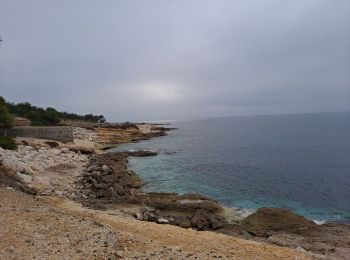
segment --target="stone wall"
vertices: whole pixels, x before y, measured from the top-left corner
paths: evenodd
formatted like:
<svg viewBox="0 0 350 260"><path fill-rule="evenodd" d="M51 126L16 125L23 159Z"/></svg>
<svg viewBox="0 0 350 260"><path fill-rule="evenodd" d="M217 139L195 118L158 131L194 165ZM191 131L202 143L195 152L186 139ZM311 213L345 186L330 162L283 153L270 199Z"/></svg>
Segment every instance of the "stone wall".
<svg viewBox="0 0 350 260"><path fill-rule="evenodd" d="M73 131L71 127L15 127L10 129L6 129L0 128L0 135L10 136L15 137L28 137L55 140L65 142L69 142L73 141Z"/></svg>

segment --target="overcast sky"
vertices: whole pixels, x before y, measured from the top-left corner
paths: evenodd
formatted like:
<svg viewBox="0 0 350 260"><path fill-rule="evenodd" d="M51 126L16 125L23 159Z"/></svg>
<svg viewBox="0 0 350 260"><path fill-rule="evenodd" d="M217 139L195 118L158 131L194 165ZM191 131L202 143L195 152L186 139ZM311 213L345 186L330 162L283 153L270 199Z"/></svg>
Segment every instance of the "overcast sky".
<svg viewBox="0 0 350 260"><path fill-rule="evenodd" d="M93 0L0 0L0 34L3 41L0 47L0 95L13 102L27 101L40 106L50 106L61 110L79 113L92 113L104 114L110 121L135 120L176 119L198 117L315 112L350 111L350 0L178 0L174 1L156 0L139 1L135 0Z"/></svg>

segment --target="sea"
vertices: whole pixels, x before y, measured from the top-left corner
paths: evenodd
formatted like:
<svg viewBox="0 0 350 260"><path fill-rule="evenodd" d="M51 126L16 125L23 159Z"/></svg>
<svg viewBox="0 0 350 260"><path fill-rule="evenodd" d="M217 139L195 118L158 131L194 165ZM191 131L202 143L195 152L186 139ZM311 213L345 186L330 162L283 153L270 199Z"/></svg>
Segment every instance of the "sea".
<svg viewBox="0 0 350 260"><path fill-rule="evenodd" d="M261 207L277 207L289 209L319 223L331 221L350 223L350 112L335 113L225 117L171 121L169 127L178 128L169 132L167 136L156 138L138 143L122 145L110 151L119 151L145 149L158 152L158 156L148 157L130 157L128 166L139 175L146 183L144 190L161 192L196 193L207 195L229 207L253 211Z"/></svg>

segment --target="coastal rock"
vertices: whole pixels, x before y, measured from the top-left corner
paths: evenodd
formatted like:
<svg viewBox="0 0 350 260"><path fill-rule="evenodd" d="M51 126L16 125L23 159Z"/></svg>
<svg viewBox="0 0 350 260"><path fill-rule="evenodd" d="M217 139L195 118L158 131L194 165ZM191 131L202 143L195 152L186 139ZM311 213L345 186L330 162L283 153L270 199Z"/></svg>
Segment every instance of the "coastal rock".
<svg viewBox="0 0 350 260"><path fill-rule="evenodd" d="M146 193L139 190L143 183L141 179L133 172L127 169L127 163L128 153L117 153L113 154L103 154L90 157L90 165L87 166L87 170L83 172L77 184L80 189L80 195L76 196L84 203L100 205L99 199L110 199L118 201L141 204L145 205L146 209L142 211L136 218L145 221L159 222L177 225L186 228L192 227L201 230L221 228L227 224L225 218L220 215L223 211L222 206L212 199L202 195L196 194L190 194L180 195L176 193ZM96 199L95 203L92 199Z"/></svg>
<svg viewBox="0 0 350 260"><path fill-rule="evenodd" d="M259 236L266 237L278 231L290 231L302 229L309 227L315 226L316 224L309 220L286 209L274 208L259 208L258 211L250 215L241 222L241 226L246 230L252 234Z"/></svg>

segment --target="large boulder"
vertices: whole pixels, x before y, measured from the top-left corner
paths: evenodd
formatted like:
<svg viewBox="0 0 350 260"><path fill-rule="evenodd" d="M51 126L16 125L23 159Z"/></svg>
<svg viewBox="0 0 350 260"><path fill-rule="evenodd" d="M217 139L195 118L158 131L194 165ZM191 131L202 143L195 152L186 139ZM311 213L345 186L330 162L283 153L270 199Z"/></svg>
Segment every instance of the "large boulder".
<svg viewBox="0 0 350 260"><path fill-rule="evenodd" d="M306 228L317 225L309 220L286 209L276 208L260 208L258 211L250 215L241 222L243 229L254 235L264 237L271 236L274 232L281 231L294 231Z"/></svg>

